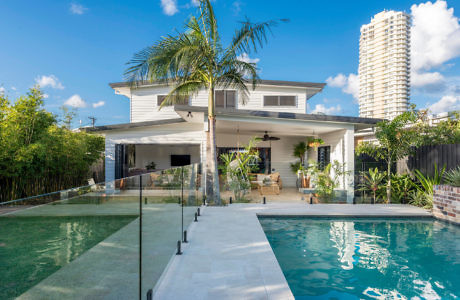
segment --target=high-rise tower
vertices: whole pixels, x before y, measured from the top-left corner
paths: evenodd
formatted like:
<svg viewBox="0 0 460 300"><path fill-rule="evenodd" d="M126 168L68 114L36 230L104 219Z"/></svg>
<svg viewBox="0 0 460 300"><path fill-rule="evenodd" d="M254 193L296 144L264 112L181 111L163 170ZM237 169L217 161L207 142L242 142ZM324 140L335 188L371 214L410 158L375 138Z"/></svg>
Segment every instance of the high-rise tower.
<svg viewBox="0 0 460 300"><path fill-rule="evenodd" d="M359 108L361 117L367 117L391 119L407 110L410 93L410 26L411 20L409 15L403 12L391 11L384 11L377 14L372 18L370 23L362 26L361 31L359 57Z"/></svg>

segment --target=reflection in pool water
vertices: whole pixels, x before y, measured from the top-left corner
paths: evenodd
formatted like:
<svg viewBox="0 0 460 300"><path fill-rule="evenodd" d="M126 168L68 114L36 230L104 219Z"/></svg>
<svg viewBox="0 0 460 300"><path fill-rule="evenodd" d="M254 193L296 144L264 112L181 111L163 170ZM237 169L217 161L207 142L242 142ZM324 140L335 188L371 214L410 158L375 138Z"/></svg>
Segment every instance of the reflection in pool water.
<svg viewBox="0 0 460 300"><path fill-rule="evenodd" d="M77 216L51 217L0 217L0 299L9 299L20 295L27 290L88 250L113 233L126 225L136 218L136 216Z"/></svg>
<svg viewBox="0 0 460 300"><path fill-rule="evenodd" d="M296 299L409 299L414 297L429 299L453 299L460 296L460 227L432 220L410 219L334 219L282 218L261 218L260 222Z"/></svg>

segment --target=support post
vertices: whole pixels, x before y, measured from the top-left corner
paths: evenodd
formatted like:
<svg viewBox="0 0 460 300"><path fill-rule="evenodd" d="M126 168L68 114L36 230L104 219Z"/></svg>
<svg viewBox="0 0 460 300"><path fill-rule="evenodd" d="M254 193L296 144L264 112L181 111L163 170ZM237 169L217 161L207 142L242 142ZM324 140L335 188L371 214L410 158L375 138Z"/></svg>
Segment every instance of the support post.
<svg viewBox="0 0 460 300"><path fill-rule="evenodd" d="M264 195L263 200L263 204L266 204L266 197Z"/></svg>
<svg viewBox="0 0 460 300"><path fill-rule="evenodd" d="M142 175L140 175L139 178L139 300L143 299L142 298Z"/></svg>
<svg viewBox="0 0 460 300"><path fill-rule="evenodd" d="M177 250L176 255L182 255L183 253L181 250L181 241L178 241L177 244Z"/></svg>
<svg viewBox="0 0 460 300"><path fill-rule="evenodd" d="M187 230L183 231L183 243L188 243L187 238L187 231L185 231Z"/></svg>

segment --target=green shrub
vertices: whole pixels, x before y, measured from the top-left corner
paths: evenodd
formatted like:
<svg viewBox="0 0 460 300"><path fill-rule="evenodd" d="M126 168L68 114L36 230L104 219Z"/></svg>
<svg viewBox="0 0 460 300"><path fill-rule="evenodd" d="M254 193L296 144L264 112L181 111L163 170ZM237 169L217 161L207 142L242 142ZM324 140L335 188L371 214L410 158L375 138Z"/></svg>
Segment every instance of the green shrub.
<svg viewBox="0 0 460 300"><path fill-rule="evenodd" d="M397 174L391 175L392 184L391 182L392 194L392 202L399 203L408 203L410 199L410 195L413 191L417 189L417 187L413 180L409 175L405 174L401 175Z"/></svg>
<svg viewBox="0 0 460 300"><path fill-rule="evenodd" d="M458 187L460 187L460 166L459 166L456 168L451 170L444 175L444 179L445 183L451 186Z"/></svg>

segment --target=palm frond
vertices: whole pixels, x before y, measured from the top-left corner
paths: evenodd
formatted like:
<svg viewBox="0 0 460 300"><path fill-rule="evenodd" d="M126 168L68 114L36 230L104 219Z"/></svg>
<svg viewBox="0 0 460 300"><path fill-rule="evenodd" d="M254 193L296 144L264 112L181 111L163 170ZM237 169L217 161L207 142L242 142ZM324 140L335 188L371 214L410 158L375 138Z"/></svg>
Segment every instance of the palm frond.
<svg viewBox="0 0 460 300"><path fill-rule="evenodd" d="M274 20L270 20L265 22L256 23L252 23L247 19L241 23L243 24L240 29L236 31L231 43L227 49L226 49L224 57L226 58L235 57L242 53L250 53L252 49L252 51L257 52L260 47L261 49L267 41L267 33L273 34L271 28L277 25L278 21ZM289 21L286 19L282 19L279 21L285 22Z"/></svg>
<svg viewBox="0 0 460 300"><path fill-rule="evenodd" d="M187 99L197 94L203 87L203 82L200 80L193 81L189 81L183 82L174 86L165 98L161 104L160 109L166 106L177 104L184 104L184 99Z"/></svg>

